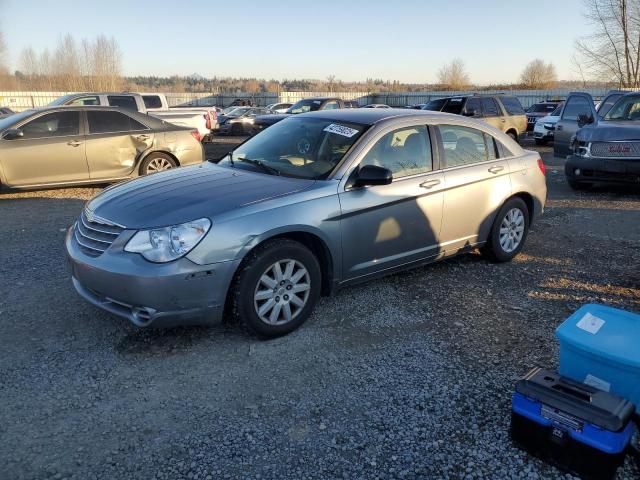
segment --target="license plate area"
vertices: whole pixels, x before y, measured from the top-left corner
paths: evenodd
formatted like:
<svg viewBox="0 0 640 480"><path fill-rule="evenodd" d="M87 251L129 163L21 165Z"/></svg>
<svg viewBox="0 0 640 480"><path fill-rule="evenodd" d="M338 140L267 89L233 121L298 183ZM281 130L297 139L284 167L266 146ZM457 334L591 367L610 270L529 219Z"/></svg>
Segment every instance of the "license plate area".
<svg viewBox="0 0 640 480"><path fill-rule="evenodd" d="M605 160L604 163L605 170L608 171L616 173L626 173L626 167L623 162L609 160Z"/></svg>

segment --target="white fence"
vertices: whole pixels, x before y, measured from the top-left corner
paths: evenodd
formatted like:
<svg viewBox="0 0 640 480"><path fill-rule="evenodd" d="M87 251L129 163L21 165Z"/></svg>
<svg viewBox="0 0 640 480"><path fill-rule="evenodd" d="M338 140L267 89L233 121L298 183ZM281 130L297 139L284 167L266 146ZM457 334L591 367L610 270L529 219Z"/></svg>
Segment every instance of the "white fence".
<svg viewBox="0 0 640 480"><path fill-rule="evenodd" d="M201 93L166 93L168 101L171 106L185 104L227 106L237 99L250 100L254 105L263 106L273 103L282 102L294 103L302 98L335 96L348 100L356 100L361 106L373 103L382 103L397 107L425 103L436 98L463 94L472 92L454 91L428 91L426 92L404 92L382 93L358 92L290 92L268 93L250 93L242 92L217 94ZM44 106L61 96L72 92L0 92L0 106L5 106L17 111ZM564 99L571 90L567 89L557 89L555 90L501 90L481 91L487 94L503 93L517 97L524 107L549 99ZM609 89L605 88L582 89L590 94L599 101Z"/></svg>

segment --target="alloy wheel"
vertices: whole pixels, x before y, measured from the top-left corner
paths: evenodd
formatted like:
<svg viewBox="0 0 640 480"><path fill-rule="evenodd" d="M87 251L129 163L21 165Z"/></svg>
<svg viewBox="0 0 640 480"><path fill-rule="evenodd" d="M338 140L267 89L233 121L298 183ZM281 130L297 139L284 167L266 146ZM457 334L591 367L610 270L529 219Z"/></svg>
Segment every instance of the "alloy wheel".
<svg viewBox="0 0 640 480"><path fill-rule="evenodd" d="M157 157L150 160L146 168L146 173L149 174L170 169L174 167L173 166L170 161L165 158Z"/></svg>
<svg viewBox="0 0 640 480"><path fill-rule="evenodd" d="M301 262L291 259L284 259L276 262L266 269L259 279L254 292L254 307L257 315L264 322L270 325L282 325L288 323L298 316L307 303L311 289L309 273Z"/></svg>
<svg viewBox="0 0 640 480"><path fill-rule="evenodd" d="M507 213L503 219L500 226L499 239L501 247L506 253L512 253L520 244L524 235L525 225L524 213L518 208L512 208Z"/></svg>

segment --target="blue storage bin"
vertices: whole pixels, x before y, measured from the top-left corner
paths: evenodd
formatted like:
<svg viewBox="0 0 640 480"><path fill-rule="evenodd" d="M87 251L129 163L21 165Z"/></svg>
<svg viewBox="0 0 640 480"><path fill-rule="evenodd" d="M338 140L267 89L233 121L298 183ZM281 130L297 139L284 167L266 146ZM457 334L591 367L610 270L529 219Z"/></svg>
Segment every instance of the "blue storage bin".
<svg viewBox="0 0 640 480"><path fill-rule="evenodd" d="M560 361L559 372L562 376L584 383L625 398L635 404L638 411L640 411L640 315L597 304L585 304L557 328L556 333L560 343Z"/></svg>

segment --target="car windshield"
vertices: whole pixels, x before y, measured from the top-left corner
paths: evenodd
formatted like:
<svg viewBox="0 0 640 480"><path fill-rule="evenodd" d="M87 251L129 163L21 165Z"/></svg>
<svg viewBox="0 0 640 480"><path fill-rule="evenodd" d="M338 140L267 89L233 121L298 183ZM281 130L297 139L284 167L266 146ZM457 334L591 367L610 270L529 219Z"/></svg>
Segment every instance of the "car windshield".
<svg viewBox="0 0 640 480"><path fill-rule="evenodd" d="M529 108L528 111L530 113L550 113L554 111L558 105L554 104L535 104Z"/></svg>
<svg viewBox="0 0 640 480"><path fill-rule="evenodd" d="M248 112L252 108L250 107L238 107L225 114L225 116L230 117L238 117L243 115Z"/></svg>
<svg viewBox="0 0 640 480"><path fill-rule="evenodd" d="M550 115L553 116L560 116L564 102L560 102L562 103L559 103Z"/></svg>
<svg viewBox="0 0 640 480"><path fill-rule="evenodd" d="M367 126L350 122L313 118L290 117L270 127L239 146L219 162L221 166L248 169L265 173L289 177L309 179L319 179L326 178L366 129Z"/></svg>
<svg viewBox="0 0 640 480"><path fill-rule="evenodd" d="M33 114L35 112L32 110L26 111L14 114L10 116L0 120L0 131L10 128L13 125L19 122L25 118Z"/></svg>
<svg viewBox="0 0 640 480"><path fill-rule="evenodd" d="M436 111L440 111L442 108L447 99L435 99L437 100L432 100L422 107L425 110Z"/></svg>
<svg viewBox="0 0 640 480"><path fill-rule="evenodd" d="M640 96L629 96L620 98L617 102L604 117L605 120L630 121L640 121Z"/></svg>
<svg viewBox="0 0 640 480"><path fill-rule="evenodd" d="M296 114L319 110L322 104L322 100L305 99L307 100L301 100L292 105L285 113L292 114Z"/></svg>

